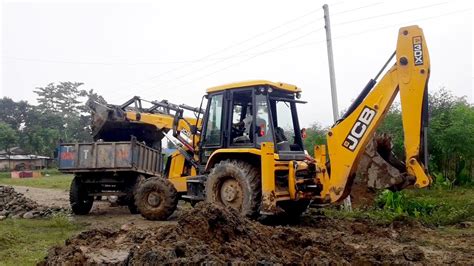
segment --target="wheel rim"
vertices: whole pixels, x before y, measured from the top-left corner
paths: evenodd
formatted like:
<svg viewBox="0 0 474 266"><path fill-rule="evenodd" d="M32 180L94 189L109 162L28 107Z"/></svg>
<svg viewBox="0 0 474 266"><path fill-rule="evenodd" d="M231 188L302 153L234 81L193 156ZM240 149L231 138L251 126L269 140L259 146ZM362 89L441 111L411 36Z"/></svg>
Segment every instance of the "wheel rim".
<svg viewBox="0 0 474 266"><path fill-rule="evenodd" d="M161 197L159 193L155 192L152 192L148 194L147 201L150 206L155 207L159 206L161 202Z"/></svg>
<svg viewBox="0 0 474 266"><path fill-rule="evenodd" d="M229 178L222 182L219 193L219 198L222 204L233 208L239 210L242 208L243 200L243 194L242 189L238 181L232 178Z"/></svg>

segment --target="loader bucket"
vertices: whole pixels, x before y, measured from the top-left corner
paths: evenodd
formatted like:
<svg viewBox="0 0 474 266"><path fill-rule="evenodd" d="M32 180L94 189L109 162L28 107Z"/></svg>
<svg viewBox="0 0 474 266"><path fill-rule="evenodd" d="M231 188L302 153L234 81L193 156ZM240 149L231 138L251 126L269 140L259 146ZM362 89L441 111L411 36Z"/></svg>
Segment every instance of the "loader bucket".
<svg viewBox="0 0 474 266"><path fill-rule="evenodd" d="M129 141L133 136L139 141L143 141L150 146L152 146L160 141L164 137L163 133L153 125L139 122L140 121L131 121L126 118L125 111L118 106L105 104L94 101L88 101L87 105L91 110L91 114L92 118L91 121L92 135L95 141L99 140L108 141Z"/></svg>

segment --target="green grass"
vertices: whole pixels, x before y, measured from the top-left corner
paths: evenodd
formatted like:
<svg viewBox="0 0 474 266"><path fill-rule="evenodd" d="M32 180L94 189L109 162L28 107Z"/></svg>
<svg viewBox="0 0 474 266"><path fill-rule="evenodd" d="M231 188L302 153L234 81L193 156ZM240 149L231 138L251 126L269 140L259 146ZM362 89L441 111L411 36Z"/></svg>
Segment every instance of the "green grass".
<svg viewBox="0 0 474 266"><path fill-rule="evenodd" d="M33 187L42 188L48 188L68 190L70 186L71 181L74 175L68 175L57 172L51 172L51 171L47 174L50 176L45 176L38 178L34 178L10 179L10 173L4 172L0 173L0 185L12 185Z"/></svg>
<svg viewBox="0 0 474 266"><path fill-rule="evenodd" d="M7 219L0 222L0 265L34 265L45 257L49 248L54 245L59 245L64 244L64 241L84 228L80 225L70 222L66 216L62 215L58 215L48 219Z"/></svg>
<svg viewBox="0 0 474 266"><path fill-rule="evenodd" d="M385 192L378 196L376 205L372 208L350 212L342 211L332 208L323 210L326 216L337 218L358 218L371 219L377 223L388 224L396 220L417 221L428 226L440 226L453 225L465 221L474 221L474 189L469 187L457 187L450 189L436 187L431 189L412 189L394 193L392 192Z"/></svg>

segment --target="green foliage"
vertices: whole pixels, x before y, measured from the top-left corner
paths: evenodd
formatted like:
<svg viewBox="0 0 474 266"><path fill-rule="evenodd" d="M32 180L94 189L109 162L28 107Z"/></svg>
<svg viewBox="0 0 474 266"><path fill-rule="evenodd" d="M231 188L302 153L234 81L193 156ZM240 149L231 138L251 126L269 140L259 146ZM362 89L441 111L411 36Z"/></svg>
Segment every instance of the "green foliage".
<svg viewBox="0 0 474 266"><path fill-rule="evenodd" d="M82 226L72 223L64 214L47 219L7 219L0 222L0 264L5 265L33 265L39 262L47 254L47 250L53 245L59 245L63 244L65 240L81 230Z"/></svg>
<svg viewBox="0 0 474 266"><path fill-rule="evenodd" d="M406 190L399 192L384 191L377 197L375 205L370 209L366 209L362 210L356 209L352 212L342 211L334 209L330 209L324 210L325 215L332 217L343 218L358 218L369 219L382 224L389 224L395 221L418 221L427 226L440 226L453 225L465 221L474 221L474 192L472 188L458 187L449 188L435 187L436 188L420 190L421 189Z"/></svg>
<svg viewBox="0 0 474 266"><path fill-rule="evenodd" d="M18 142L18 138L17 134L14 129L12 129L10 125L4 122L0 122L0 148L6 150L12 147Z"/></svg>
<svg viewBox="0 0 474 266"><path fill-rule="evenodd" d="M443 180L439 177L435 179L453 185L467 185L473 183L474 167L474 106L468 103L464 97L456 97L450 92L443 88L441 90L429 95L429 113L430 121L428 127L429 170L433 173L441 174L444 178ZM386 133L392 136L394 154L395 153L399 158L404 159L403 132L401 113L399 106L396 106L390 109L377 132Z"/></svg>
<svg viewBox="0 0 474 266"><path fill-rule="evenodd" d="M10 125L10 127L16 131L19 131L22 125L26 120L27 114L31 107L26 101L15 102L9 98L5 97L0 100L0 121Z"/></svg>
<svg viewBox="0 0 474 266"><path fill-rule="evenodd" d="M15 141L25 150L32 153L48 156L53 156L56 146L61 142L91 141L90 117L88 108L84 104L89 99L101 102L106 102L103 98L92 90L87 91L79 89L82 83L72 82L61 82L58 84L51 83L44 87L36 88L34 92L38 95L37 100L39 104L37 106L33 106L24 101L16 102L6 97L0 100L0 123L9 125L18 137ZM0 126L0 138L2 133L4 127Z"/></svg>
<svg viewBox="0 0 474 266"><path fill-rule="evenodd" d="M317 145L326 144L326 134L328 130L327 128L323 128L320 124L316 123L314 123L308 128L306 130L307 137L304 140L304 144L305 148L308 152L310 155L314 156L314 146Z"/></svg>
<svg viewBox="0 0 474 266"><path fill-rule="evenodd" d="M402 192L394 192L386 190L379 194L376 200L376 203L379 208L393 212L397 214L406 214L406 215L418 218L418 217L428 215L432 215L435 209L436 209L436 205L427 202L421 201L417 201L409 198Z"/></svg>

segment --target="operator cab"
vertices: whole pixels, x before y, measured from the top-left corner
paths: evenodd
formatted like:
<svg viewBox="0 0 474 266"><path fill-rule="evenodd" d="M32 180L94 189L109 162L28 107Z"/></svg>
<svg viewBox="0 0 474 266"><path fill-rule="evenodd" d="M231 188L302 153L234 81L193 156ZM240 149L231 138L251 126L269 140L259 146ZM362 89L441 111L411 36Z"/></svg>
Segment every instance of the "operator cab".
<svg viewBox="0 0 474 266"><path fill-rule="evenodd" d="M295 86L283 83L275 83L267 81L250 81L246 82L235 83L212 88L207 90L208 101L205 115L203 119L203 126L201 146L201 162L205 163L214 150L222 148L260 148L262 142L274 142L275 150L281 160L300 160L305 158L304 148L299 125L296 104L303 102L296 99L302 91Z"/></svg>

